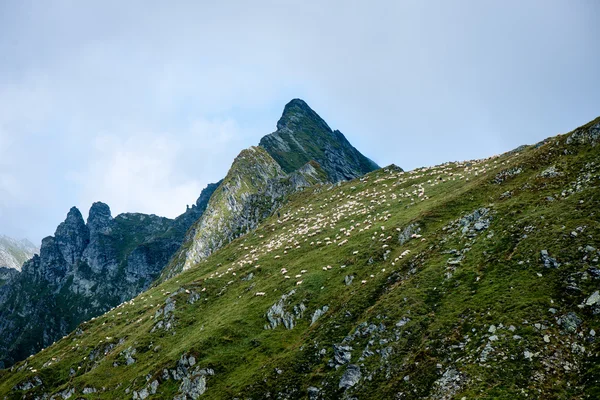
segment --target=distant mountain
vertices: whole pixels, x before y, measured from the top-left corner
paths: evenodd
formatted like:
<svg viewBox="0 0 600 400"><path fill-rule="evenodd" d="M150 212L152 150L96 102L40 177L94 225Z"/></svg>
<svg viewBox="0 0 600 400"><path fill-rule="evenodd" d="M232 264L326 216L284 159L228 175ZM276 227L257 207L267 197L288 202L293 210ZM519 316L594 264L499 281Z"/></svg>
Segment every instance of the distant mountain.
<svg viewBox="0 0 600 400"><path fill-rule="evenodd" d="M74 329L81 322L90 319L127 300L144 290L153 282L183 242L188 229L202 214L216 185L209 185L201 194L196 204L174 220L153 215L134 213L121 214L113 218L108 205L100 202L92 204L86 224L78 208L72 207L64 222L58 226L54 235L43 239L40 252L24 264L21 272L0 289L0 366L9 365L38 351Z"/></svg>
<svg viewBox="0 0 600 400"><path fill-rule="evenodd" d="M262 138L259 145L264 148L279 164L285 173L289 173L297 170L311 160L316 161L327 174L331 182L337 182L343 180L350 180L380 168L377 164L360 153L357 149L352 146L340 131L331 129L324 120L301 99L294 99L285 106L282 116L278 122L276 131Z"/></svg>
<svg viewBox="0 0 600 400"><path fill-rule="evenodd" d="M20 272L23 263L39 252L39 248L37 247L27 239L15 239L4 235L0 235L0 268L4 267L14 269Z"/></svg>

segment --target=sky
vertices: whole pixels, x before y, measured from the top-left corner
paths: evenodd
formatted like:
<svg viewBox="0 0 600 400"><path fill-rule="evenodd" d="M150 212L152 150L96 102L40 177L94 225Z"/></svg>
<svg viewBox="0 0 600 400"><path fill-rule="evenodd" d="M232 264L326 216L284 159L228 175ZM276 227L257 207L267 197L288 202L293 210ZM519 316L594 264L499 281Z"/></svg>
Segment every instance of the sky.
<svg viewBox="0 0 600 400"><path fill-rule="evenodd" d="M599 1L595 0L385 1L273 1L124 1L2 0L0 4L0 233L37 242L52 233L72 206L77 206L85 217L94 200L109 204L114 215L123 212L141 212L174 217L185 211L186 205L194 203L203 187L224 177L236 154L273 132L285 104L293 98L302 98L334 128L341 130L355 147L382 166L394 163L406 169L452 161L485 157L571 130L600 115Z"/></svg>

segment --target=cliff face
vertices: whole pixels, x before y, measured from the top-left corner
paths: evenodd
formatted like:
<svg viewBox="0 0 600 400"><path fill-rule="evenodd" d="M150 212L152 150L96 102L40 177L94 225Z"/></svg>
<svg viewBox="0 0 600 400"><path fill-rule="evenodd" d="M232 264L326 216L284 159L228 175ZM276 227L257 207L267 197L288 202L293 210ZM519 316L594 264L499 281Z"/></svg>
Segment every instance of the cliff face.
<svg viewBox="0 0 600 400"><path fill-rule="evenodd" d="M64 222L58 226L54 235L43 239L39 255L26 262L20 274L12 275L12 279L0 289L0 365L7 366L40 350L71 331L80 323L100 314L145 290L156 278L183 242L188 229L202 214L216 185L212 184L203 191L196 204L174 220L157 216L134 213L121 214L113 218L107 205L99 202L92 204L86 224L78 208L72 207Z"/></svg>
<svg viewBox="0 0 600 400"><path fill-rule="evenodd" d="M330 181L335 182L353 179L379 168L378 165L360 153L357 149L352 146L340 131L331 129L323 119L302 100L294 99L285 106L282 116L277 124L277 130L261 139L260 144L281 166L284 171L288 173L295 171L311 160L316 161L327 174Z"/></svg>
<svg viewBox="0 0 600 400"><path fill-rule="evenodd" d="M234 161L227 175L221 182L211 198L205 212L192 228L193 234L163 273L162 279L169 278L208 257L211 253L251 230L280 207L286 196L302 188L327 181L326 174L316 162L309 162L293 174L286 174L275 160L262 148L254 146L241 152Z"/></svg>

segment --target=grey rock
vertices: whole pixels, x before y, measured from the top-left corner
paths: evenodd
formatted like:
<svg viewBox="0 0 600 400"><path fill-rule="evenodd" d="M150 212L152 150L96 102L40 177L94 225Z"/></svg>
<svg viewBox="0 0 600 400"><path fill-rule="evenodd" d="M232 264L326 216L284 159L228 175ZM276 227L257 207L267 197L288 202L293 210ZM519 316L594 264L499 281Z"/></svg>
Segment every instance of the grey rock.
<svg viewBox="0 0 600 400"><path fill-rule="evenodd" d="M150 393L154 395L154 393L155 395L159 386L159 382L156 380L155 380L151 382L150 387Z"/></svg>
<svg viewBox="0 0 600 400"><path fill-rule="evenodd" d="M500 184L511 178L512 178L518 175L523 171L521 167L514 167L502 171L497 174L494 179L493 182L497 184Z"/></svg>
<svg viewBox="0 0 600 400"><path fill-rule="evenodd" d="M398 240L399 244L402 245L412 239L412 235L414 234L418 234L421 230L421 228L417 225L419 224L412 223L414 224L410 224L399 233Z"/></svg>
<svg viewBox="0 0 600 400"><path fill-rule="evenodd" d="M351 285L352 281L353 281L354 277L353 275L347 275L346 277L345 275L344 281L346 286L347 286Z"/></svg>
<svg viewBox="0 0 600 400"><path fill-rule="evenodd" d="M311 325L312 325L323 315L328 311L329 307L326 305L319 309L315 310L311 319Z"/></svg>
<svg viewBox="0 0 600 400"><path fill-rule="evenodd" d="M353 349L349 346L345 346L334 344L333 349L334 347L334 359L335 363L337 366L346 364L350 362L351 360L352 353L351 353Z"/></svg>
<svg viewBox="0 0 600 400"><path fill-rule="evenodd" d="M443 400L450 400L456 395L467 382L465 376L455 368L452 367L445 370L442 376L434 382L433 391L430 399Z"/></svg>
<svg viewBox="0 0 600 400"><path fill-rule="evenodd" d="M15 385L13 389L18 390L29 390L42 385L43 383L39 376L34 376L34 377L28 380L22 382L16 385Z"/></svg>
<svg viewBox="0 0 600 400"><path fill-rule="evenodd" d="M589 306L593 306L600 303L600 291L596 291L586 299L585 304L585 305Z"/></svg>
<svg viewBox="0 0 600 400"><path fill-rule="evenodd" d="M590 126L585 126L578 129L573 132L566 140L566 144L571 145L584 145L588 144L594 146L597 144L600 137L600 123L597 123Z"/></svg>
<svg viewBox="0 0 600 400"><path fill-rule="evenodd" d="M147 398L150 394L147 388L144 388L139 391L134 391L133 394L133 400L143 400Z"/></svg>
<svg viewBox="0 0 600 400"><path fill-rule="evenodd" d="M192 378L184 377L180 386L179 391L183 394L193 399L196 399L203 394L206 390L206 379L204 375L198 375Z"/></svg>
<svg viewBox="0 0 600 400"><path fill-rule="evenodd" d="M570 312L557 319L558 324L562 326L566 331L572 333L576 332L577 328L581 325L582 321L574 312Z"/></svg>
<svg viewBox="0 0 600 400"><path fill-rule="evenodd" d="M298 318L302 318L304 312L307 308L301 303L293 307L293 312L287 311L288 304L287 300L295 293L295 289L289 292L289 293L282 295L279 301L269 308L265 316L269 323L264 329L275 329L277 326L282 325L287 329L293 329Z"/></svg>
<svg viewBox="0 0 600 400"><path fill-rule="evenodd" d="M71 398L74 393L75 393L75 389L73 388L68 388L59 393L61 397L61 398L65 400Z"/></svg>
<svg viewBox="0 0 600 400"><path fill-rule="evenodd" d="M559 264L556 259L550 256L547 250L541 250L540 253L540 257L543 264L545 268L557 268L560 266L560 262Z"/></svg>
<svg viewBox="0 0 600 400"><path fill-rule="evenodd" d="M356 385L360 380L362 375L361 374L360 367L357 365L351 364L347 366L346 370L342 376L339 384L339 388L346 390Z"/></svg>
<svg viewBox="0 0 600 400"><path fill-rule="evenodd" d="M308 387L307 392L309 400L315 400L319 399L320 395L321 392L319 388L314 387L310 386L312 387Z"/></svg>
<svg viewBox="0 0 600 400"><path fill-rule="evenodd" d="M552 178L557 177L562 175L562 173L557 170L555 166L551 166L547 168L540 173L540 176L546 178Z"/></svg>

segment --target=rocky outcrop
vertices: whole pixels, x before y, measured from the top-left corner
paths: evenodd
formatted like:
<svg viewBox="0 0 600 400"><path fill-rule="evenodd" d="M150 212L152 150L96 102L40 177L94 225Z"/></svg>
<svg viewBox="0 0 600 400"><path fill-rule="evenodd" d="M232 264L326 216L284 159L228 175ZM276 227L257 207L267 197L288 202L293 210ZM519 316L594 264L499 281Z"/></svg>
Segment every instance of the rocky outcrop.
<svg viewBox="0 0 600 400"><path fill-rule="evenodd" d="M192 242L186 252L184 264L173 267L170 272L178 272L189 268L235 238L253 229L264 219L280 207L285 197L291 193L307 186L325 182L325 174L315 162L308 163L292 174L286 174L275 160L262 147L252 147L242 151L234 161L227 175L210 200L205 212L193 228L195 232Z"/></svg>
<svg viewBox="0 0 600 400"><path fill-rule="evenodd" d="M592 147L596 145L600 139L600 118L598 118L575 130L567 137L566 142L567 145L591 145Z"/></svg>
<svg viewBox="0 0 600 400"><path fill-rule="evenodd" d="M282 116L277 124L277 131L262 138L260 144L279 164L287 174L297 170L311 160L316 161L326 173L330 181L334 182L353 179L379 168L377 164L360 153L357 149L352 146L340 131L331 129L324 120L301 99L294 99L285 106Z"/></svg>
<svg viewBox="0 0 600 400"><path fill-rule="evenodd" d="M24 264L22 271L0 288L0 367L7 366L36 352L73 330L80 323L100 314L117 305L132 298L150 286L180 247L190 227L202 214L217 185L212 183L202 193L197 202L174 220L153 215L130 213L121 214L113 218L109 206L100 202L92 204L86 224L78 208L72 207L64 222L58 226L54 235L43 239L40 253Z"/></svg>

